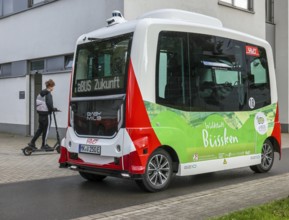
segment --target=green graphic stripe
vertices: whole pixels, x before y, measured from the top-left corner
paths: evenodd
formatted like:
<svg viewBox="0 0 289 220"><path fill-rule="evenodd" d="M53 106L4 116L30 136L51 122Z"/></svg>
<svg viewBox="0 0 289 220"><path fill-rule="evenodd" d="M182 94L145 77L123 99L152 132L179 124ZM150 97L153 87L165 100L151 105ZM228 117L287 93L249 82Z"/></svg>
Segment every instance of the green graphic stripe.
<svg viewBox="0 0 289 220"><path fill-rule="evenodd" d="M216 113L210 112L187 112L174 109L145 101L145 105L153 128L162 145L167 145L173 148L177 153L181 163L186 163L194 161L201 161L224 158L261 153L262 145L266 138L272 134L277 105L273 104L258 110L242 112L220 112Z"/></svg>

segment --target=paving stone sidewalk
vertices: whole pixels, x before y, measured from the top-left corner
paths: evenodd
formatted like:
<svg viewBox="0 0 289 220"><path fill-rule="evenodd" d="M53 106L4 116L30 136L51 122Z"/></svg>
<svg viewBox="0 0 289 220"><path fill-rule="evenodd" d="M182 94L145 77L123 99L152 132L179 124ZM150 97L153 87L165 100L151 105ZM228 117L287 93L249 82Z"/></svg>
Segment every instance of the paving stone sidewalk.
<svg viewBox="0 0 289 220"><path fill-rule="evenodd" d="M24 181L36 180L57 177L77 175L77 173L67 169L58 169L58 162L59 154L55 151L46 153L42 152L28 156L24 156L21 149L26 146L29 141L30 141L31 137L25 137L17 135L0 133L0 184L10 183ZM56 141L52 139L48 140L50 147L54 145Z"/></svg>
<svg viewBox="0 0 289 220"><path fill-rule="evenodd" d="M289 196L289 173L285 174L242 183L186 195L130 207L94 215L78 218L78 220L89 220L100 219L107 220L130 219L154 219L159 220L182 219L206 219L213 216L223 215L229 212L264 203L277 199L284 198ZM58 177L78 175L78 174L67 169L58 169L58 160L59 156L56 152L31 154L31 156L24 156L21 150L32 138L11 134L6 134L0 133L0 184L5 184L17 182L44 179ZM289 134L282 134L282 144L283 148L289 148ZM48 140L48 142L52 147L56 140Z"/></svg>

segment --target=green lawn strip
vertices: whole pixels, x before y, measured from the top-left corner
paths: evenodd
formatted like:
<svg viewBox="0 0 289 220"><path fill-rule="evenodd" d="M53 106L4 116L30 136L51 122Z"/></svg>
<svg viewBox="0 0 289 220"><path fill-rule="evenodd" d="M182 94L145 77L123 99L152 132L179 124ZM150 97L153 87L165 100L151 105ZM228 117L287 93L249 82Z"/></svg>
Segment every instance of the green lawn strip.
<svg viewBox="0 0 289 220"><path fill-rule="evenodd" d="M215 218L210 219L212 220L250 220L254 219L259 220L283 220L287 219L289 220L289 196L288 198L276 201L259 206L254 207L235 212L226 215L221 217Z"/></svg>

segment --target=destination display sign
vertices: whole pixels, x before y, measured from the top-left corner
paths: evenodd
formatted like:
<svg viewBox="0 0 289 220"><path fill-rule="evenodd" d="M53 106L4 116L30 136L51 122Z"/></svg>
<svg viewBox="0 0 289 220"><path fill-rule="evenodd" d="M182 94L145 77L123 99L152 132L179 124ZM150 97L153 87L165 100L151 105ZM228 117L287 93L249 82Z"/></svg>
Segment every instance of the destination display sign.
<svg viewBox="0 0 289 220"><path fill-rule="evenodd" d="M259 47L247 45L246 48L246 55L254 56L259 57L260 55L258 48Z"/></svg>
<svg viewBox="0 0 289 220"><path fill-rule="evenodd" d="M99 91L109 90L120 89L124 88L124 77L122 76L114 76L112 77L104 77L93 79L77 80L76 86L75 88L75 92L78 93L90 92Z"/></svg>

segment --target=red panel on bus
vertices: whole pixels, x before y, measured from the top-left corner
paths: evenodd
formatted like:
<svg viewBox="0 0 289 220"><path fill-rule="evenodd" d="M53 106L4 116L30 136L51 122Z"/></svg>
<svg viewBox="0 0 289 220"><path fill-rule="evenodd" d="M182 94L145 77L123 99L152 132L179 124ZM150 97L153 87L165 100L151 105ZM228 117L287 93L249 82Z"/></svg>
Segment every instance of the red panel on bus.
<svg viewBox="0 0 289 220"><path fill-rule="evenodd" d="M148 115L146 111L140 90L134 72L133 67L131 61L129 65L128 76L127 96L126 109L126 127L128 128L135 127L140 128L151 127L151 126Z"/></svg>
<svg viewBox="0 0 289 220"><path fill-rule="evenodd" d="M254 46L247 45L246 48L246 55L259 57L260 56L258 47Z"/></svg>
<svg viewBox="0 0 289 220"><path fill-rule="evenodd" d="M274 124L274 128L272 134L272 135L277 141L279 145L279 154L281 160L281 152L282 154L281 147L281 128L279 120L279 108L277 104L276 114Z"/></svg>
<svg viewBox="0 0 289 220"><path fill-rule="evenodd" d="M147 160L149 156L160 144L160 143L151 125L144 103L141 93L133 68L131 61L130 61L128 73L128 84L127 88L126 109L126 121L125 125L129 135L134 144L136 151L130 154L129 163L129 167L130 171L134 173L144 173ZM127 158L124 158L124 159L128 165ZM141 142L147 144L138 144ZM141 141L145 139L147 141ZM128 168L126 165L125 168Z"/></svg>

